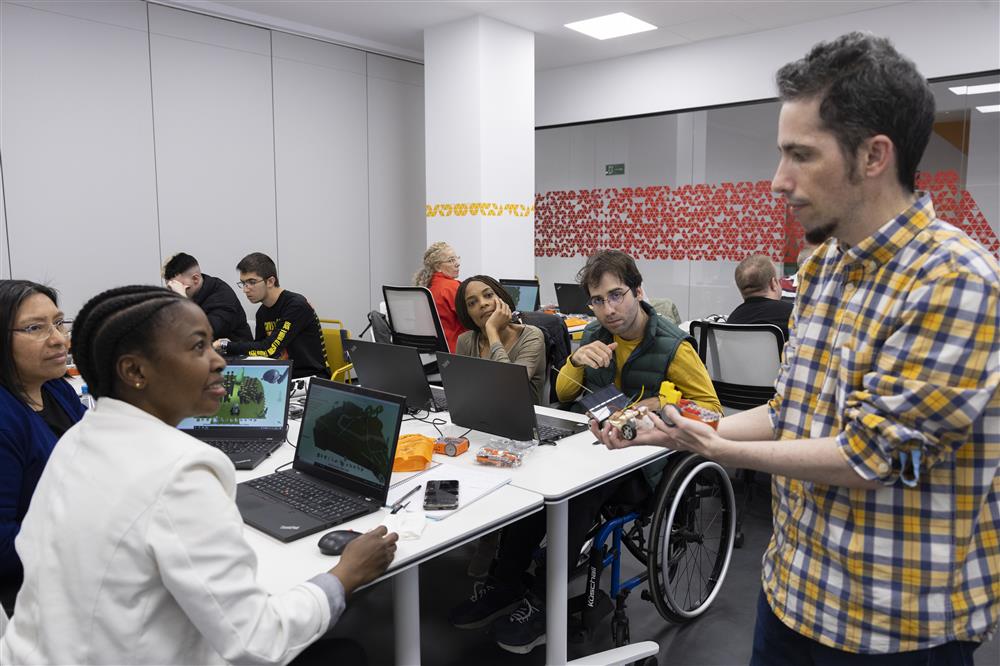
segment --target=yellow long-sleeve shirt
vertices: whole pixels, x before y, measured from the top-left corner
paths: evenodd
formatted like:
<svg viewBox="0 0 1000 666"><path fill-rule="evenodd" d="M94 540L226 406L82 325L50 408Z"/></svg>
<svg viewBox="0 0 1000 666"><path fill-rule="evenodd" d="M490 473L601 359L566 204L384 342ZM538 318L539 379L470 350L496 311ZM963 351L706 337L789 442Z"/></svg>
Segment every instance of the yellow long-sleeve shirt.
<svg viewBox="0 0 1000 666"><path fill-rule="evenodd" d="M706 368L691 344L683 341L679 346L672 361L664 371L664 379L673 382L683 397L694 401L703 407L721 413L722 408ZM576 398L582 390L584 378L584 367L575 367L567 360L558 375L556 389L560 401L570 401ZM614 384L621 389L621 370L629 357L643 339L627 340L614 335L614 340L617 344L615 351L616 370ZM643 395L643 399L654 397L654 395Z"/></svg>

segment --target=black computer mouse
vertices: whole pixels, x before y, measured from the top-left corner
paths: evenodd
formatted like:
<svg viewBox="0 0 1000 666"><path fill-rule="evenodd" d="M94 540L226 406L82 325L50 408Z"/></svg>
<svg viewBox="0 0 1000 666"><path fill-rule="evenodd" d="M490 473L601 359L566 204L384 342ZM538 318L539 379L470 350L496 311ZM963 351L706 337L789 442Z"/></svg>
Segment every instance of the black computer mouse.
<svg viewBox="0 0 1000 666"><path fill-rule="evenodd" d="M321 552L326 555L341 555L347 544L363 534L352 530L334 530L322 536L319 541L318 546Z"/></svg>

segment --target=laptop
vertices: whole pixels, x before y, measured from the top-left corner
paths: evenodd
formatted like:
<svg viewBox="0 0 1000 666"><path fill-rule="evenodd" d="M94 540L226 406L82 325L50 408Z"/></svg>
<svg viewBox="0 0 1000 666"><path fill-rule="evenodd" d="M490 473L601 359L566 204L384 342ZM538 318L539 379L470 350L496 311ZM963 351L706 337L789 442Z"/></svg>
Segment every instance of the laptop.
<svg viewBox="0 0 1000 666"><path fill-rule="evenodd" d="M286 438L292 361L267 360L263 361L230 361L222 375L226 394L215 415L186 418L177 425L179 429L220 450L230 458L236 469L253 469L280 447Z"/></svg>
<svg viewBox="0 0 1000 666"><path fill-rule="evenodd" d="M516 306L514 309L521 312L527 312L539 310L540 306L540 290L538 280L501 279L499 282L510 294L514 301Z"/></svg>
<svg viewBox="0 0 1000 666"><path fill-rule="evenodd" d="M524 366L478 358L437 352L439 369L448 400L450 419L456 425L519 441L537 440L541 443L551 443L587 429L586 423L544 415L536 414L531 394L530 381Z"/></svg>
<svg viewBox="0 0 1000 666"><path fill-rule="evenodd" d="M392 467L405 403L404 397L313 377L310 383L292 468L238 484L236 502L245 523L283 542L289 542L378 510L385 503L390 484Z"/></svg>
<svg viewBox="0 0 1000 666"><path fill-rule="evenodd" d="M560 313L566 315L579 315L590 316L591 312L587 303L589 296L578 283L554 283L557 301Z"/></svg>
<svg viewBox="0 0 1000 666"><path fill-rule="evenodd" d="M442 388L428 383L419 353L416 349L405 346L379 343L353 338L346 341L345 349L361 384L365 387L405 396L407 408L412 411L428 410L433 411L447 411L446 397Z"/></svg>

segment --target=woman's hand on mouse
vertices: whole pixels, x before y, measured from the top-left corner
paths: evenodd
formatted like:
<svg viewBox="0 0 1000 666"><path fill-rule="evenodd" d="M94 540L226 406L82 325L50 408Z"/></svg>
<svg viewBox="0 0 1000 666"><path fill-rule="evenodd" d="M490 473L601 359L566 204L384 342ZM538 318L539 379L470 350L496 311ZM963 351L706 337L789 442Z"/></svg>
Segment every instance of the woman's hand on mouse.
<svg viewBox="0 0 1000 666"><path fill-rule="evenodd" d="M341 582L348 597L357 588L375 579L384 572L393 559L397 547L398 533L389 533L385 526L379 526L374 529L351 541L345 548L337 565L330 570Z"/></svg>

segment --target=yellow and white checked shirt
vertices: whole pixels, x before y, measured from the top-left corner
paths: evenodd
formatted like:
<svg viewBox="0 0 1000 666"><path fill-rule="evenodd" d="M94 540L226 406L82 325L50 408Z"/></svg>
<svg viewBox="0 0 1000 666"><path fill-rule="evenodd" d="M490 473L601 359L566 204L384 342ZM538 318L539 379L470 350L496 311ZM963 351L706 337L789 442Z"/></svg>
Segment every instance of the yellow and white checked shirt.
<svg viewBox="0 0 1000 666"><path fill-rule="evenodd" d="M937 219L928 195L920 193L916 203L857 246L844 249L831 239L802 267L789 339L769 414L777 437L784 439L836 437L847 462L865 479L879 479L884 485L876 490L859 490L773 477L774 533L763 558L763 585L771 607L782 622L800 634L840 650L863 653L890 653L926 648L955 640L985 641L996 631L1000 607L1000 300L1000 272L996 259L961 231Z"/></svg>

